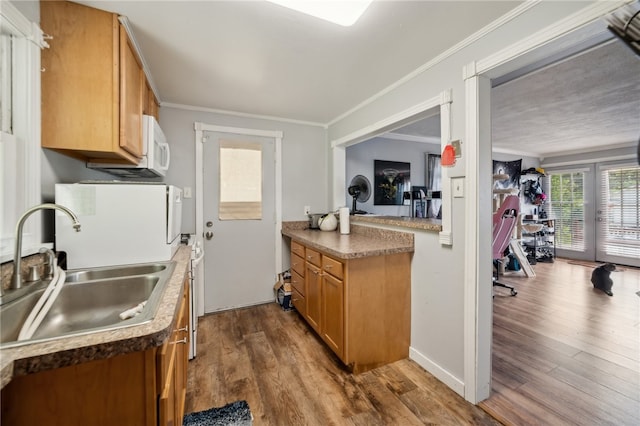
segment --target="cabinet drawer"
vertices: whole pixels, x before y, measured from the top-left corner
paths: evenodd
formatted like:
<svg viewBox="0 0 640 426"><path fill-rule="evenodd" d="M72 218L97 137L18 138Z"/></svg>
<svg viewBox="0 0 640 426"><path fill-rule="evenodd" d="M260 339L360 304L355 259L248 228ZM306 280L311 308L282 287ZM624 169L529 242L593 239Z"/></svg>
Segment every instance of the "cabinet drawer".
<svg viewBox="0 0 640 426"><path fill-rule="evenodd" d="M306 247L305 258L306 260L316 266L321 267L321 257L320 253L314 250L307 248Z"/></svg>
<svg viewBox="0 0 640 426"><path fill-rule="evenodd" d="M294 270L292 271L291 282L293 288L295 288L303 297L305 294L305 279L299 274Z"/></svg>
<svg viewBox="0 0 640 426"><path fill-rule="evenodd" d="M330 274L339 279L343 279L343 267L342 263L327 256L323 254L322 261L322 269L326 272Z"/></svg>
<svg viewBox="0 0 640 426"><path fill-rule="evenodd" d="M292 288L291 296L293 305L295 308L303 317L306 316L306 302L305 297L300 294L295 288Z"/></svg>
<svg viewBox="0 0 640 426"><path fill-rule="evenodd" d="M305 257L305 247L299 243L295 241L291 241L291 252L296 254L302 258L304 259Z"/></svg>
<svg viewBox="0 0 640 426"><path fill-rule="evenodd" d="M305 263L304 258L303 258L292 251L291 254L291 266L292 272L294 271L298 273L301 277L304 277Z"/></svg>

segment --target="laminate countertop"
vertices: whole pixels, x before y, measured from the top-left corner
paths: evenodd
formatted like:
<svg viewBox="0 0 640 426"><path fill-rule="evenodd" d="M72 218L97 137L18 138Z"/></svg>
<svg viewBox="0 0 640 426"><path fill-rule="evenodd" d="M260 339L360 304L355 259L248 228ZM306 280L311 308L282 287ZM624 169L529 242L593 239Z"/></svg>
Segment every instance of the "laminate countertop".
<svg viewBox="0 0 640 426"><path fill-rule="evenodd" d="M182 245L172 258L176 265L162 296L157 312L152 321L146 323L110 331L97 332L84 335L63 337L52 340L30 343L15 347L0 349L0 379L2 388L15 376L30 374L45 370L64 367L132 352L141 351L162 345L171 334L176 320L177 310L182 297L184 280L189 270L191 251L191 247Z"/></svg>
<svg viewBox="0 0 640 426"><path fill-rule="evenodd" d="M394 226L416 230L439 232L442 231L442 221L438 219L428 218L421 218L390 216L366 215L355 215L351 217L351 223L370 223L383 225Z"/></svg>
<svg viewBox="0 0 640 426"><path fill-rule="evenodd" d="M384 255L414 251L414 237L412 233L355 225L350 225L350 234L343 235L339 233L339 229L335 231L324 231L312 229L308 229L308 222L283 222L282 235L302 243L306 246L322 251L337 258L346 260L356 258Z"/></svg>

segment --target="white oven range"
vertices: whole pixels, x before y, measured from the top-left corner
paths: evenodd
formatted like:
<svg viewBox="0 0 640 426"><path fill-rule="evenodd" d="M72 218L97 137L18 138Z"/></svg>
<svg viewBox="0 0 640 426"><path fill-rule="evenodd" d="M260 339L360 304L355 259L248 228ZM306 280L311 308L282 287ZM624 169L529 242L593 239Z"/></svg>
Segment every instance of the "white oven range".
<svg viewBox="0 0 640 426"><path fill-rule="evenodd" d="M189 350L189 360L193 359L196 355L197 335L198 316L201 315L199 304L202 304L202 290L204 286L203 280L204 276L203 268L200 264L204 257L204 252L201 241L196 238L194 234L190 234L188 243L192 248L191 252L190 285L190 289L189 310L190 314L189 323L189 328L191 331L191 336Z"/></svg>

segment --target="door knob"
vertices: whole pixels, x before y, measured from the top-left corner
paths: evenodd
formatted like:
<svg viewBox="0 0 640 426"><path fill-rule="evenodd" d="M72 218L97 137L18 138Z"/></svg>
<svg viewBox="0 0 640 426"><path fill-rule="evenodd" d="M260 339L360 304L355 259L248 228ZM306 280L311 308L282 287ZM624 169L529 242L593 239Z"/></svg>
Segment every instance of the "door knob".
<svg viewBox="0 0 640 426"><path fill-rule="evenodd" d="M205 233L205 237L207 240L211 240L213 236L213 232L212 231L208 231Z"/></svg>

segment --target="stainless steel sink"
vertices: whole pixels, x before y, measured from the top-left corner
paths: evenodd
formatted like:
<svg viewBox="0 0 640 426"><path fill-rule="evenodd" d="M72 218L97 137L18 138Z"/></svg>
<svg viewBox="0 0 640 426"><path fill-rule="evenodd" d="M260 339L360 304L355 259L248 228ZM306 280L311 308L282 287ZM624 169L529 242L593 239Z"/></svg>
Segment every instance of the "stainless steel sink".
<svg viewBox="0 0 640 426"><path fill-rule="evenodd" d="M163 271L167 268L167 264L141 264L137 265L128 265L120 267L103 268L99 268L83 270L67 271L66 283L73 282L112 278L123 277L136 275L153 274Z"/></svg>
<svg viewBox="0 0 640 426"><path fill-rule="evenodd" d="M66 281L54 303L31 339L18 341L17 337L24 322L45 289L48 282L32 284L33 291L13 301L0 306L0 349L67 336L91 333L99 331L110 330L146 323L153 319L165 288L175 267L175 262L160 262L155 263L98 268L68 271ZM144 301L148 301L141 313L133 318L121 320L118 314L137 305Z"/></svg>

